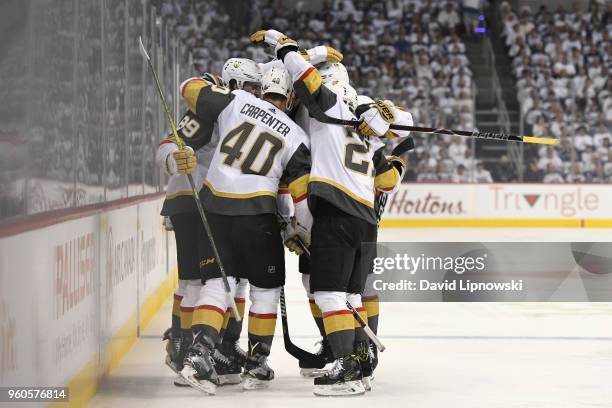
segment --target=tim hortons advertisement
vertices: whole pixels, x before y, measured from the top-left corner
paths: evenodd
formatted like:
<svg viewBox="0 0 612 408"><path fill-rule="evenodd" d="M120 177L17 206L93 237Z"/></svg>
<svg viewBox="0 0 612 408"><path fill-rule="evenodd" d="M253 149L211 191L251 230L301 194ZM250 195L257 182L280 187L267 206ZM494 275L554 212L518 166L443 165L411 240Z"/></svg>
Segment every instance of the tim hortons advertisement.
<svg viewBox="0 0 612 408"><path fill-rule="evenodd" d="M612 190L604 185L538 184L441 184L403 184L398 192L390 196L387 202L385 217L392 219L409 218L413 219L426 218L446 218L450 219L471 218L510 218L589 219L610 218L610 208L612 208Z"/></svg>

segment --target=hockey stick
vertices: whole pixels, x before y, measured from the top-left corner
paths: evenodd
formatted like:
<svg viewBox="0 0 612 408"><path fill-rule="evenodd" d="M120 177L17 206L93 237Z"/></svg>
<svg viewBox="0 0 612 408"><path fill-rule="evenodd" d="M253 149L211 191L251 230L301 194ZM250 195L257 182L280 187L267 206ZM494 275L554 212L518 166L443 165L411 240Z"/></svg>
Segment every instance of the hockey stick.
<svg viewBox="0 0 612 408"><path fill-rule="evenodd" d="M412 137L407 137L403 140L393 149L391 154L395 156L400 156L408 151L413 150L415 146ZM388 197L388 194L382 192L376 196L375 203L375 209L377 221L377 224L380 224L380 221L384 212Z"/></svg>
<svg viewBox="0 0 612 408"><path fill-rule="evenodd" d="M368 324L364 320L359 313L347 300L346 305L360 324L362 325L365 332L367 336L368 336L382 353L386 348L382 343L375 333L369 328ZM310 252L298 236L296 240L301 249L303 250L304 254L310 258Z"/></svg>
<svg viewBox="0 0 612 408"><path fill-rule="evenodd" d="M549 138L529 136L522 136L500 133L485 132L457 130L441 128L412 126L391 124L389 129L396 130L411 131L416 132L434 134L452 135L502 141L511 141L525 143L556 145L559 141L553 138ZM317 120L323 123L333 124L356 127L361 123L357 120L347 120L331 117L321 110L314 107L309 107L309 113Z"/></svg>
<svg viewBox="0 0 612 408"><path fill-rule="evenodd" d="M326 365L322 355L314 354L300 348L291 341L288 324L288 318L287 314L284 287L282 287L281 290L280 298L281 320L282 324L284 345L287 352L294 357L304 363L313 368L322 368ZM277 217L282 220L281 230L285 229L289 222L289 221L279 213L277 213Z"/></svg>
<svg viewBox="0 0 612 408"><path fill-rule="evenodd" d="M281 287L280 300L281 317L284 343L285 348L288 353L309 367L314 368L324 368L325 362L322 355L314 354L306 351L297 346L291 341L289 332L284 287Z"/></svg>
<svg viewBox="0 0 612 408"><path fill-rule="evenodd" d="M193 197L197 207L202 223L204 227L216 260L218 264L225 290L227 299L237 321L241 320L239 312L233 296L231 290L220 256L214 241L213 235L196 188L193 178L191 174L186 174L192 191ZM159 80L149 55L146 50L140 36L139 37L139 46L141 54L147 61L155 82L158 93L160 97L169 122L170 124L175 142L181 150L185 148L185 143L178 135L176 127L167 103Z"/></svg>
<svg viewBox="0 0 612 408"><path fill-rule="evenodd" d="M367 335L382 353L386 348L379 339L359 313L350 302L347 301L346 304L349 309L352 312L356 319L362 326L362 327Z"/></svg>

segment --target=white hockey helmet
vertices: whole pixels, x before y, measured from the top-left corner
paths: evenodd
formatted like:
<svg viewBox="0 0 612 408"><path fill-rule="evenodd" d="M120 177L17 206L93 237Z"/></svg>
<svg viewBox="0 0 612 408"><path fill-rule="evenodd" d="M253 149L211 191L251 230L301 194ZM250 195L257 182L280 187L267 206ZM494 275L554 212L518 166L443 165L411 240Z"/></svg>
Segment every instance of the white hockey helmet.
<svg viewBox="0 0 612 408"><path fill-rule="evenodd" d="M284 66L275 66L266 71L262 78L261 87L262 99L267 94L277 94L286 98L285 107L285 111L289 111L293 108L295 99L294 94L292 77L288 71Z"/></svg>
<svg viewBox="0 0 612 408"><path fill-rule="evenodd" d="M358 105L358 98L356 90L346 82L342 81L335 80L325 84L325 86L337 95L341 97L344 102L349 108L353 113Z"/></svg>
<svg viewBox="0 0 612 408"><path fill-rule="evenodd" d="M328 83L332 81L341 81L346 83L350 83L348 73L345 67L341 62L335 62L331 63L327 62L321 65L318 69L323 83Z"/></svg>
<svg viewBox="0 0 612 408"><path fill-rule="evenodd" d="M260 84L262 76L260 70L259 65L250 59L242 58L230 58L225 63L222 69L222 79L224 86L229 87L232 79L236 81L238 89L243 89L245 83L250 82Z"/></svg>
<svg viewBox="0 0 612 408"><path fill-rule="evenodd" d="M269 93L273 93L281 95L287 98L289 98L293 93L292 77L286 68L278 66L276 66L269 69L262 78L261 82L262 88L262 95L265 95Z"/></svg>

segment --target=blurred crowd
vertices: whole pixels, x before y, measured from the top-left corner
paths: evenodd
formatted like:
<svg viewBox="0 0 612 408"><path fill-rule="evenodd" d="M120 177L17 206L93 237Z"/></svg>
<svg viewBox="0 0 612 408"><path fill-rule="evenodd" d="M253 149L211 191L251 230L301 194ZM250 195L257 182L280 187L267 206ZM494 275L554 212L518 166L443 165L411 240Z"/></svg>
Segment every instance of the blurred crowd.
<svg viewBox="0 0 612 408"><path fill-rule="evenodd" d="M529 152L525 177L527 181L541 180L552 183L574 182L612 182L612 135L610 130L612 122L612 22L612 1L591 0L587 12L569 12L559 5L556 10L550 10L544 5L534 12L528 6L514 11L507 2L503 2L500 9L503 22L503 35L512 63L512 68L517 80L518 98L526 125L526 134L530 129L535 136L550 136L560 139L558 148L543 147Z"/></svg>
<svg viewBox="0 0 612 408"><path fill-rule="evenodd" d="M250 44L248 34L261 28L274 28L299 41L301 47L308 48L325 43L341 51L353 85L360 94L391 100L398 105L406 107L413 115L415 123L420 125L470 129L474 128L474 86L462 34L472 31L473 13L464 12L461 1L445 2L425 0L396 0L380 1L336 0L324 2L321 11L306 11L298 7L290 9L283 7L283 2L275 0L254 0L249 2L242 23L230 18L218 3L193 0L177 0L163 3L160 9L164 18L176 22L177 29L192 51L195 68L200 72L219 72L225 60L231 57L246 57L262 63L271 58L262 47ZM419 147L410 157L412 169L407 178L422 181L491 181L491 174L473 159L473 153L463 139L429 135L425 138L419 137Z"/></svg>
<svg viewBox="0 0 612 408"><path fill-rule="evenodd" d="M271 57L264 48L250 44L248 34L262 28L274 28L298 40L304 49L326 43L342 51L352 84L360 94L389 99L409 110L418 125L468 129L475 128L474 84L463 38L472 34L481 0L451 1L413 0L324 0L321 10L311 11L303 7L286 8L280 0L255 0L239 4L240 10L232 9L232 0L224 3L195 0L161 1L159 9L163 17L174 24L193 56L195 69L200 72L219 72L224 61L231 57L247 57L259 62L268 61ZM612 179L612 162L610 126L612 119L612 82L609 72L612 55L610 5L598 0L591 0L588 12L568 12L561 7L551 12L544 6L534 13L527 7L515 12L506 1L499 6L503 24L503 35L517 80L518 96L527 127L524 133L559 138L559 148L526 148L524 181L565 182L604 182ZM474 156L473 147L464 139L430 135L416 138L418 148L410 154L411 170L406 179L418 181L483 182L517 180L517 169L505 155L488 171Z"/></svg>

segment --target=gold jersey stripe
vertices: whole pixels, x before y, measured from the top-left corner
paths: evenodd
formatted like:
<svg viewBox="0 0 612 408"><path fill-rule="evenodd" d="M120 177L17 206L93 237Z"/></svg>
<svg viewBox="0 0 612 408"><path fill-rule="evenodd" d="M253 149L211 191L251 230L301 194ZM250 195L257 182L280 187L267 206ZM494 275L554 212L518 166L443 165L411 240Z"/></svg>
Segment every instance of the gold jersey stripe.
<svg viewBox="0 0 612 408"><path fill-rule="evenodd" d="M288 189L293 199L299 198L307 193L308 184L309 178L309 174L306 174L289 183Z"/></svg>
<svg viewBox="0 0 612 408"><path fill-rule="evenodd" d="M321 77L319 71L314 68L315 67L311 67L305 71L299 79L301 81L302 81L311 95L315 93L320 87L322 82Z"/></svg>
<svg viewBox="0 0 612 408"><path fill-rule="evenodd" d="M258 336L265 337L274 335L276 322L277 318L260 318L250 314L248 321L248 333Z"/></svg>
<svg viewBox="0 0 612 408"><path fill-rule="evenodd" d="M172 315L180 318L180 312L181 314L180 308L180 304L182 300L183 297L175 294L173 298L173 302Z"/></svg>
<svg viewBox="0 0 612 408"><path fill-rule="evenodd" d="M237 193L221 192L215 189L209 181L205 179L204 184L210 191L214 195L218 197L240 199L247 199L255 197L263 196L267 196L276 197L277 193L270 191L258 191L250 193Z"/></svg>
<svg viewBox="0 0 612 408"><path fill-rule="evenodd" d="M349 313L347 314L334 314L323 317L325 332L328 336L333 333L340 331L349 330L354 330L354 319L353 315Z"/></svg>
<svg viewBox="0 0 612 408"><path fill-rule="evenodd" d="M370 300L366 300L362 299L362 301L363 305L366 310L368 317L371 317L378 316L379 312L379 302L378 298L373 298Z"/></svg>
<svg viewBox="0 0 612 408"><path fill-rule="evenodd" d="M354 200L370 208L375 208L373 203L363 198L358 196L349 190L347 188L332 180L320 177L310 177L308 182L321 182L332 186L340 190L346 194Z"/></svg>
<svg viewBox="0 0 612 408"><path fill-rule="evenodd" d="M202 89L211 85L206 81L199 78L194 78L185 85L183 89L183 97L188 107L192 112L196 113L196 106L199 94Z"/></svg>
<svg viewBox="0 0 612 408"><path fill-rule="evenodd" d="M368 316L368 314L365 308L364 309L363 307L358 309L358 312L362 319L366 322L367 322ZM362 327L359 321L355 318L354 319L354 327L356 328L360 328Z"/></svg>
<svg viewBox="0 0 612 408"><path fill-rule="evenodd" d="M224 318L224 314L219 312L218 308L211 307L207 307L208 305L200 306L196 308L193 314L192 323L194 325L206 325L214 328L218 333L223 325Z"/></svg>
<svg viewBox="0 0 612 408"><path fill-rule="evenodd" d="M191 329L192 323L193 313L193 309L191 308L187 308L186 310L182 309L180 311L180 318L181 328L184 329Z"/></svg>
<svg viewBox="0 0 612 408"><path fill-rule="evenodd" d="M316 303L312 302L310 304L311 313L314 318L320 318L322 317L322 313L320 309Z"/></svg>

